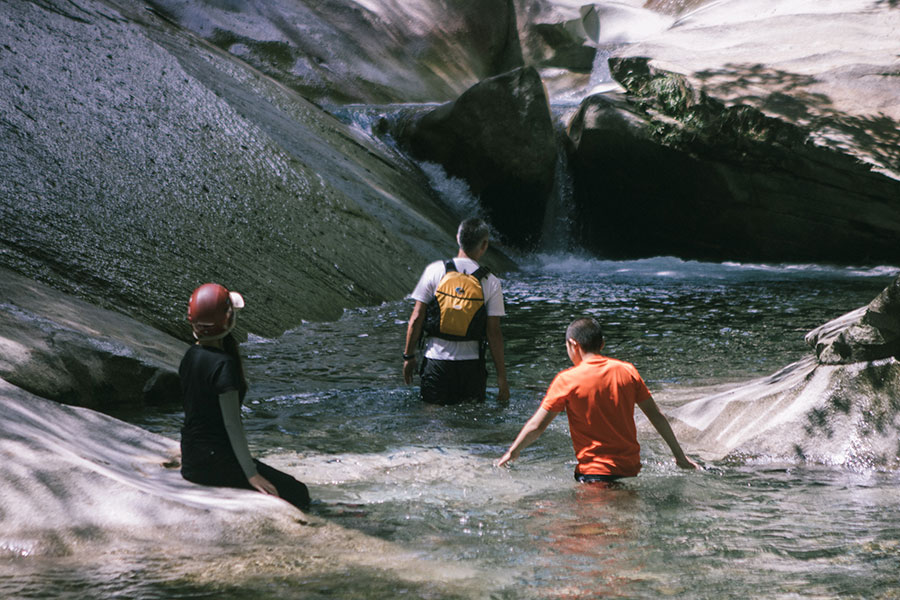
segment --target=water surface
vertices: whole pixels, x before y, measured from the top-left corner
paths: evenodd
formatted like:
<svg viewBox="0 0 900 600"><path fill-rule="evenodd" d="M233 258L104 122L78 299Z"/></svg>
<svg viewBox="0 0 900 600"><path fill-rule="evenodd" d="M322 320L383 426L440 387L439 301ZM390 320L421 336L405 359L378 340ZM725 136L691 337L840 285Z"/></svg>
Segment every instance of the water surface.
<svg viewBox="0 0 900 600"><path fill-rule="evenodd" d="M397 544L436 564L469 564L486 575L481 583L461 592L444 586L435 572L433 585L401 584L369 569L310 579L297 575L286 560L277 576L262 581L250 577L223 587L195 583L188 573L218 559L199 555L186 562L161 556L119 561L107 578L61 567L49 571L38 559L0 575L0 592L8 590L60 597L185 598L536 598L892 598L900 594L900 502L898 473L780 462L764 457L707 464L701 473L680 472L656 434L641 432L643 473L611 489L576 484L571 477L575 462L565 420L559 417L510 470L493 466L537 404L554 373L568 365L562 341L565 325L576 316L593 315L605 324L609 354L635 363L663 406L701 395L708 388L768 374L808 353L802 338L808 330L870 301L890 280L896 269L855 269L812 266L713 265L668 259L614 262L561 256L537 258L504 281L507 312L503 327L512 397L509 405L426 406L400 380L400 357L410 301L349 311L338 322L306 324L274 341L255 337L243 346L252 387L244 413L253 452L308 483L317 502L314 512L341 525ZM164 411L139 417L140 425L177 438L181 414ZM267 550L276 557L292 551L284 547Z"/></svg>

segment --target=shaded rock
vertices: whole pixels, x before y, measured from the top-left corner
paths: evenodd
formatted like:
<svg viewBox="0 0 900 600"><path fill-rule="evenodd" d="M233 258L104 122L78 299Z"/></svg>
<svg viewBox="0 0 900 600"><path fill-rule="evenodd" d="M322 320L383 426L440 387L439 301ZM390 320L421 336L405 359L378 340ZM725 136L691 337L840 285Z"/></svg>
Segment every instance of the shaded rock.
<svg viewBox="0 0 900 600"><path fill-rule="evenodd" d="M416 158L441 164L449 175L465 180L497 229L508 243L524 248L536 242L540 232L549 193L552 189L557 153L554 129L545 92L539 76L533 68L515 70L480 82L453 101L424 114L414 114L400 121L393 133L401 144Z"/></svg>
<svg viewBox="0 0 900 600"><path fill-rule="evenodd" d="M244 293L250 307L241 325L263 336L275 336L306 319L336 319L344 308L402 298L413 287L424 264L454 252L455 219L438 205L421 171L392 150L340 122L284 86L147 11L141 3L88 0L73 2L5 2L0 9L0 115L0 222L0 265L66 292L129 315L180 338L189 339L184 306L192 290L200 283L213 280ZM511 263L492 252L499 271Z"/></svg>
<svg viewBox="0 0 900 600"><path fill-rule="evenodd" d="M0 294L0 378L41 397L66 403L106 410L152 405L179 404L181 394L177 367L188 345L121 314L102 309L0 268L3 283Z"/></svg>
<svg viewBox="0 0 900 600"><path fill-rule="evenodd" d="M175 22L278 79L312 100L331 103L358 102L372 103L449 100L478 81L522 65L522 56L516 29L516 15L512 0L466 0L449 5L435 0L378 0L365 2L325 1L274 1L225 4L209 0L152 0L151 5Z"/></svg>
<svg viewBox="0 0 900 600"><path fill-rule="evenodd" d="M585 100L569 128L574 147L572 159L576 208L581 240L589 248L612 258L666 254L707 260L814 261L842 263L893 263L900 259L895 241L900 233L900 182L876 171L853 156L815 143L808 130L749 106L727 106L697 89L682 75L653 68L645 58L609 59L612 74L629 91L625 97L591 97Z"/></svg>
<svg viewBox="0 0 900 600"><path fill-rule="evenodd" d="M866 307L850 313L841 319L841 328L836 332L823 331L819 328L807 335L807 342L815 348L818 359L821 364L848 364L856 362L871 361L892 357L900 359L900 276Z"/></svg>

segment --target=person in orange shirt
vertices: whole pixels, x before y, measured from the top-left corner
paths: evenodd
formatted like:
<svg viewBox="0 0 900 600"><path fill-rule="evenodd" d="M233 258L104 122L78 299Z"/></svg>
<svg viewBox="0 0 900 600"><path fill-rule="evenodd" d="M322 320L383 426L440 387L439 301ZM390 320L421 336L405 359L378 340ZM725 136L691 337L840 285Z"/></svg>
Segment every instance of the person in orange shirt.
<svg viewBox="0 0 900 600"><path fill-rule="evenodd" d="M637 440L633 406L639 407L670 448L678 466L685 469L697 469L698 465L684 454L666 418L660 411L636 368L630 363L603 356L604 339L601 327L594 318L581 318L570 324L566 332L566 344L568 355L574 366L557 374L536 412L526 423L509 449L496 464L502 466L517 458L521 450L537 440L554 418L563 411L567 412L570 432L578 464L575 471L575 479L581 482L610 482L625 477L636 476L640 470L640 446Z"/></svg>

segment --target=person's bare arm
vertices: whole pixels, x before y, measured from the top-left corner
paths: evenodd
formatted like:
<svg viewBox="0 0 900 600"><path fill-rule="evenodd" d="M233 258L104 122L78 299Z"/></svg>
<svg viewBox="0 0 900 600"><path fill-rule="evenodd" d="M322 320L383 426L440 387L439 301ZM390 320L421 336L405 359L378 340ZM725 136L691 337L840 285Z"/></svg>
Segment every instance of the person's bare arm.
<svg viewBox="0 0 900 600"><path fill-rule="evenodd" d="M497 463L498 468L516 459L522 450L538 439L555 417L561 413L555 412L550 412L543 408L539 408L525 424L515 440L509 449Z"/></svg>
<svg viewBox="0 0 900 600"><path fill-rule="evenodd" d="M404 381L407 385L412 383L416 365L415 349L423 330L426 310L427 305L424 302L416 301L409 320L403 354L412 358L403 360L403 373Z"/></svg>
<svg viewBox="0 0 900 600"><path fill-rule="evenodd" d="M499 403L504 403L508 402L510 395L509 387L506 375L504 349L504 343L500 323L500 317L496 316L487 316L486 336L496 373L498 388L498 394L497 399Z"/></svg>
<svg viewBox="0 0 900 600"><path fill-rule="evenodd" d="M669 447L676 461L677 466L684 469L697 469L698 465L692 460L685 455L667 419L660 411L654 399L650 397L637 405L642 411Z"/></svg>

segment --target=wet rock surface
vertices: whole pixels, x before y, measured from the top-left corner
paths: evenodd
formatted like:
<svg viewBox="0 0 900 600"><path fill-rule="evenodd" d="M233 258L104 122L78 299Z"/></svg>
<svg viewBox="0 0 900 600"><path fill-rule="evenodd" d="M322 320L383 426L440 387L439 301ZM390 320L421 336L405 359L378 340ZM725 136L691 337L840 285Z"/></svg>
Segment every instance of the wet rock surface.
<svg viewBox="0 0 900 600"><path fill-rule="evenodd" d="M767 377L687 403L671 412L678 421L678 436L699 452L714 460L751 458L757 456L795 461L837 464L853 469L896 468L900 465L900 449L897 442L900 431L900 362L897 357L900 330L899 277L867 306L851 312L810 332L805 339L815 349L815 353Z"/></svg>
<svg viewBox="0 0 900 600"><path fill-rule="evenodd" d="M313 514L302 513L286 502L249 490L206 487L186 482L179 473L178 443L86 408L64 406L35 396L0 379L0 454L16 458L0 463L0 518L4 527L0 558L37 563L50 560L50 573L66 572L66 568L94 573L100 569L113 574L121 568L123 577L134 577L132 561L154 563L162 555L173 559L168 576L197 582L219 593L233 584L259 580L260 587L271 592L273 581L281 581L287 574L321 580L358 577L370 585L421 588L422 597L471 597L483 585L496 585L497 578L464 563L426 560L391 542L339 526ZM94 593L80 588L75 593L90 596Z"/></svg>

